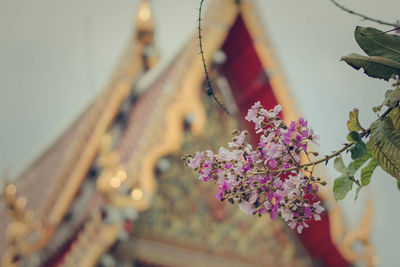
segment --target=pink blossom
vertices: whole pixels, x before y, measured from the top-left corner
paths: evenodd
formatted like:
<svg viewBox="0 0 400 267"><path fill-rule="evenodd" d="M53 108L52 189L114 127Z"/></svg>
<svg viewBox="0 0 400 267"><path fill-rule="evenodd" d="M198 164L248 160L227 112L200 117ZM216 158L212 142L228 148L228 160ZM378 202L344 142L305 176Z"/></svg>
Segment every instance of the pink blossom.
<svg viewBox="0 0 400 267"><path fill-rule="evenodd" d="M297 231L300 235L301 234L304 227L303 225L298 225L297 227Z"/></svg>
<svg viewBox="0 0 400 267"><path fill-rule="evenodd" d="M289 227L292 229L294 229L295 228L297 224L294 222L292 221L288 223Z"/></svg>
<svg viewBox="0 0 400 267"><path fill-rule="evenodd" d="M321 219L320 213L324 210L319 201L311 205L304 198L305 194L311 194L311 199L316 199L315 193L318 189L318 179L308 179L312 172L298 168L287 169L293 167L297 167L300 162L300 154L307 150L309 142L316 142L317 137L311 129L307 127L308 123L303 118L290 122L289 126L277 116L282 111L279 105L270 110L264 109L258 101L251 107L245 119L254 123L255 132L261 133L257 149L253 149L246 139L246 132L234 131L232 141L228 143L229 149L221 147L216 155L209 150L186 156L186 165L199 172L199 178L205 182L210 180L217 184L218 188L217 199L222 201L226 199L232 203L239 203L240 208L247 214L251 216L255 214L261 215L268 213L271 219L281 217L293 229L301 233L303 229L308 227L307 221L312 219L317 220Z"/></svg>
<svg viewBox="0 0 400 267"><path fill-rule="evenodd" d="M298 120L299 125L303 127L307 127L307 123L308 124L306 120L303 119L305 118L300 117Z"/></svg>
<svg viewBox="0 0 400 267"><path fill-rule="evenodd" d="M274 112L277 116L281 111L282 109L281 104L280 106L279 104L275 106L274 108Z"/></svg>
<svg viewBox="0 0 400 267"><path fill-rule="evenodd" d="M318 214L319 214L324 211L324 208L320 205L320 201L313 203L313 207L315 208L315 212Z"/></svg>
<svg viewBox="0 0 400 267"><path fill-rule="evenodd" d="M195 156L190 162L187 167L194 168L192 169L200 167L201 161L203 160L204 156L204 152L197 152Z"/></svg>
<svg viewBox="0 0 400 267"><path fill-rule="evenodd" d="M253 212L254 210L252 204L252 203L245 201L239 204L241 210L245 212L248 215L253 216Z"/></svg>

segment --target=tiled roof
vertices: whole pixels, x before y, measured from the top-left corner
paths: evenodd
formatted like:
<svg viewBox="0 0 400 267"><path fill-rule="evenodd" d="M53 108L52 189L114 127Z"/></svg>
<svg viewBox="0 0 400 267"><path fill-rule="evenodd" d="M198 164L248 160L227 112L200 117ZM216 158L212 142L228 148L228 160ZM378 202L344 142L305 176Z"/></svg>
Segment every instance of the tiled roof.
<svg viewBox="0 0 400 267"><path fill-rule="evenodd" d="M23 196L27 198L27 203L26 210L34 210L36 218L40 218L44 225L55 223L49 215L53 208L61 193L69 193L72 197L78 191L65 192L68 183L71 183L71 175L75 170L77 165L83 161L91 162L95 156L100 140L101 132L105 133L109 124L110 124L118 111L119 105L124 98L128 95L131 83L141 72L141 59L141 55L143 47L133 39L122 57L119 65L111 81L101 94L77 120L36 160L23 173L15 182L17 190L17 196ZM4 249L6 242L3 231L0 235L0 255L4 254ZM81 182L86 174L91 164L87 164L80 173L78 173ZM2 229L6 229L7 221L1 220L0 225ZM5 208L0 205L0 214L6 214ZM87 153L88 149L93 152ZM79 189L79 185L75 188Z"/></svg>

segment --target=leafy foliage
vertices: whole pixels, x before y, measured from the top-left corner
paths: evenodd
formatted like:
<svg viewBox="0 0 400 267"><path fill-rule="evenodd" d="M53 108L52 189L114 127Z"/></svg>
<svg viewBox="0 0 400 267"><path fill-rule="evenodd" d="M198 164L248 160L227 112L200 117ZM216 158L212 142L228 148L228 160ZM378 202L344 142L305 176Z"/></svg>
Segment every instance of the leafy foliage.
<svg viewBox="0 0 400 267"><path fill-rule="evenodd" d="M342 173L342 175L336 179L335 178L333 190L334 194L334 199L339 200L343 199L346 195L352 188L354 181L354 168L350 164L347 168L344 163L341 155L334 159L334 168L341 173Z"/></svg>
<svg viewBox="0 0 400 267"><path fill-rule="evenodd" d="M334 181L334 188L333 186L334 198L337 200L343 200L346 195L352 188L354 181L350 179L349 178L349 177L345 175L342 175Z"/></svg>
<svg viewBox="0 0 400 267"><path fill-rule="evenodd" d="M341 59L354 68L358 70L363 67L365 73L370 77L383 79L387 81L391 78L393 74L400 75L400 62L395 61L384 57L371 56L371 57L362 56L355 53L350 54L350 55L342 57Z"/></svg>
<svg viewBox="0 0 400 267"><path fill-rule="evenodd" d="M352 159L356 159L360 158L366 153L367 149L366 144L362 141L361 136L358 132L353 131L351 132L350 132L347 138L349 141L354 143L355 145L352 147L350 149Z"/></svg>
<svg viewBox="0 0 400 267"><path fill-rule="evenodd" d="M339 200L343 199L346 195L352 188L353 183L356 181L354 176L359 168L363 165L370 159L371 159L371 155L368 142L366 145L366 150L365 154L361 157L349 163L349 164L346 168L341 156L337 157L334 162L334 168L343 174L335 180L333 189L335 200ZM363 185L362 183L358 186L356 194L356 200L359 192ZM345 177L347 181L344 180Z"/></svg>
<svg viewBox="0 0 400 267"><path fill-rule="evenodd" d="M400 94L400 84L399 80L400 72L400 36L386 33L374 28L357 27L355 31L355 38L360 48L369 56L364 56L356 54L351 54L342 58L346 63L356 69L362 68L367 75L374 78L378 78L386 80L393 78L397 79L394 90L387 90L385 94L385 99L379 106L372 108L375 113L379 112L385 107L387 108L385 112L365 130L361 126L358 119L359 112L357 108L350 112L347 126L350 132L346 138L353 144L349 149L353 161L346 167L341 157L335 158L335 169L341 173L341 176L335 180L334 189L334 195L337 200L344 198L347 193L351 190L354 182L358 185L355 198L357 199L359 193L362 187L366 186L370 183L373 173L378 166L395 178L397 179L397 185L400 191L400 110L399 106ZM361 184L354 177L356 171L368 162L368 164L361 169ZM369 137L368 143L364 143L363 139Z"/></svg>
<svg viewBox="0 0 400 267"><path fill-rule="evenodd" d="M354 110L349 113L349 119L347 122L347 126L350 132L354 132L353 131L357 132L361 130L362 128L359 122L358 116L359 114L359 110L357 109L352 109Z"/></svg>
<svg viewBox="0 0 400 267"><path fill-rule="evenodd" d="M369 145L369 143L366 144L367 150L367 152L363 155L364 156L353 161L349 164L354 170L354 172L356 171L368 161L371 157L371 153Z"/></svg>
<svg viewBox="0 0 400 267"><path fill-rule="evenodd" d="M376 107L373 107L373 111L376 112L382 111L381 110L384 105L390 108L394 108L399 100L400 94L400 87L398 87L394 90L387 90L385 94L385 99L382 104Z"/></svg>
<svg viewBox="0 0 400 267"><path fill-rule="evenodd" d="M377 160L373 159L368 163L368 165L361 170L361 185L364 186L368 185L370 182L372 174L377 166L378 166L378 164Z"/></svg>
<svg viewBox="0 0 400 267"><path fill-rule="evenodd" d="M396 130L400 130L400 108L398 107L394 109L393 110L391 113L392 116L391 117L394 129Z"/></svg>
<svg viewBox="0 0 400 267"><path fill-rule="evenodd" d="M370 142L372 154L382 168L384 170L394 177L400 180L400 132L394 128L392 120L388 116L382 120L378 120L371 124L371 133Z"/></svg>
<svg viewBox="0 0 400 267"><path fill-rule="evenodd" d="M383 103L383 105L384 105L391 108L396 106L397 103L399 99L400 95L400 87L399 87L394 90L390 90L386 91L385 95L385 99Z"/></svg>
<svg viewBox="0 0 400 267"><path fill-rule="evenodd" d="M360 48L369 56L363 56L353 53L342 58L345 62L357 70L363 68L365 73L370 77L388 80L392 77L393 74L400 75L400 36L391 34L386 34L379 30L374 28L357 27L355 31L355 38Z"/></svg>
<svg viewBox="0 0 400 267"><path fill-rule="evenodd" d="M387 58L396 61L400 62L400 36L391 34L383 34L383 32L377 29L369 27L368 28L357 26L355 32L355 38L357 42L360 47L367 55L372 56L379 56Z"/></svg>

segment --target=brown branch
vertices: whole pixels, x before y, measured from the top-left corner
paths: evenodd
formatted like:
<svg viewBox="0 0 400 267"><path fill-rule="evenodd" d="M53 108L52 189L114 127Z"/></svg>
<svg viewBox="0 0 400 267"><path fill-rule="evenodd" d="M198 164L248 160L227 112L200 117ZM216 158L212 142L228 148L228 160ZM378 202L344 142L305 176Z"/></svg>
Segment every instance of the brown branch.
<svg viewBox="0 0 400 267"><path fill-rule="evenodd" d="M274 170L266 169L266 171L261 171L249 173L246 173L246 175L257 175L269 173L277 173L288 172L296 170L299 170L309 166L314 166L327 161L339 155L343 152L348 149L356 143L346 143L342 148L338 150L315 161L310 162L285 169L280 169ZM399 101L395 106L387 109L378 119L382 120L383 119L395 108L399 106ZM361 133L361 137L365 137L369 135L370 133L370 128L368 128Z"/></svg>
<svg viewBox="0 0 400 267"><path fill-rule="evenodd" d="M229 115L230 115L229 111L227 109L216 96L213 89L209 75L204 54L204 50L203 47L201 31L202 9L204 0L201 0L199 9L198 26L198 37L199 41L200 53L202 61L205 74L205 78L207 83L207 88L206 93L214 99L224 112L225 112Z"/></svg>
<svg viewBox="0 0 400 267"><path fill-rule="evenodd" d="M396 28L400 26L394 23L387 22L369 17L369 16L364 15L349 9L338 3L334 0L330 0L334 5L348 13L362 18L362 19L370 21L383 25L392 26Z"/></svg>
<svg viewBox="0 0 400 267"><path fill-rule="evenodd" d="M377 33L366 34L362 33L361 34L361 35L366 36L371 36L385 34L390 32L399 30L400 28L400 27L398 27L385 31Z"/></svg>

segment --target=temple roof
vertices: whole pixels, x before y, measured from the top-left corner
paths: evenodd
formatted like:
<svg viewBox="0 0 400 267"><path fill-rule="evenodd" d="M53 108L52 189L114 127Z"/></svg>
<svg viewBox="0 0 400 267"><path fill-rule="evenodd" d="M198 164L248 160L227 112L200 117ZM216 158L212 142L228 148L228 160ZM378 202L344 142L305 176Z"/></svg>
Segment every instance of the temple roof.
<svg viewBox="0 0 400 267"><path fill-rule="evenodd" d="M17 196L25 197L27 201L26 210L34 210L36 219L41 221L44 226L48 228L48 239L52 234L54 229L61 220L70 205L82 182L93 163L100 145L101 139L119 111L121 103L128 97L131 92L132 86L137 79L153 62L149 63L144 56L146 46L152 45L152 38L145 41L138 39L138 33L135 31L108 84L101 93L90 105L55 142L18 177L15 183L17 190ZM4 251L5 237L3 231L0 235L0 256ZM2 229L6 229L8 220L1 220L0 225L3 225ZM5 214L5 207L1 204L0 213ZM149 13L148 21L151 21L151 13ZM148 3L145 10L149 11ZM141 23L140 30L144 27Z"/></svg>
<svg viewBox="0 0 400 267"><path fill-rule="evenodd" d="M218 250L218 242L214 244L216 255L223 258L234 252L238 260L249 263L248 254L261 258L264 244L269 253L265 257L266 262L277 261L288 253L288 257L303 267L308 262L294 236L279 222L265 223L272 228L264 232L263 228L265 221L255 220L250 221L231 209L215 207L207 196L202 204L196 203L208 189L201 189L183 177L176 175L161 182L157 180L154 170L160 158L169 155L176 158L176 153L180 151L185 139L184 123L188 117L192 118L191 131L195 137L207 131L207 113L202 100L204 75L201 62L198 56L197 35L193 36L173 61L147 72L139 83L135 83L137 76L142 74L144 46L134 37L109 85L101 95L61 138L32 165L17 182L18 195L28 196L28 207L36 211L44 226L51 230L55 230L68 209L94 161L96 156L102 157L100 149L101 141L123 103L129 100L127 122L120 135L112 136L114 142L110 152L116 155L115 165L109 171L105 165L97 182L97 188L109 204L117 208L132 207L144 212L138 222L134 238L139 238L143 244L153 242L180 247L189 246L202 253L212 253L204 239L209 237L198 224L211 223L215 228L215 236L219 241L233 244L229 251ZM228 56L224 71L232 90L232 94L241 113L249 106L256 96L261 96L266 101L281 103L286 121L295 118L297 113L272 49L259 20L253 1L220 0L211 2L202 26L205 39L206 60L212 65L212 58L219 49ZM117 239L118 227L101 220L98 231L106 231L107 243L97 253L103 252ZM211 211L211 215L197 216L188 219L196 226L184 225L188 220L181 220L180 215L191 208L198 211L199 206ZM110 183L116 176L112 172L116 166L124 169L128 178L119 180L117 186ZM243 67L249 58L258 69L254 76L249 72L241 78ZM236 227L232 230L235 235L247 235L246 244L240 247L240 241L230 236L228 223L233 223ZM161 225L167 216L175 216L180 226L171 230L171 226ZM182 212L174 214L175 210L164 206L166 200L182 207ZM195 195L189 204L184 202L184 194L191 194L191 186ZM200 230L197 240L190 240L191 231ZM339 258L340 263L346 262L336 250L330 255ZM321 229L331 243L329 229ZM133 197L134 190L140 190L141 194L138 198ZM177 191L172 194L165 194L164 189ZM155 227L147 228L146 219ZM102 242L92 242L95 248ZM132 92L137 92L137 96L131 99ZM151 31L148 23L144 31ZM246 251L245 245L254 248ZM98 201L96 208L104 204ZM153 217L161 215L160 209L165 217ZM252 247L254 242L261 247ZM46 180L52 184L44 186ZM178 231L186 231L184 236ZM57 166L56 173L52 166ZM221 220L220 213L225 214ZM232 217L226 220L227 214ZM240 57L242 52L246 57Z"/></svg>

